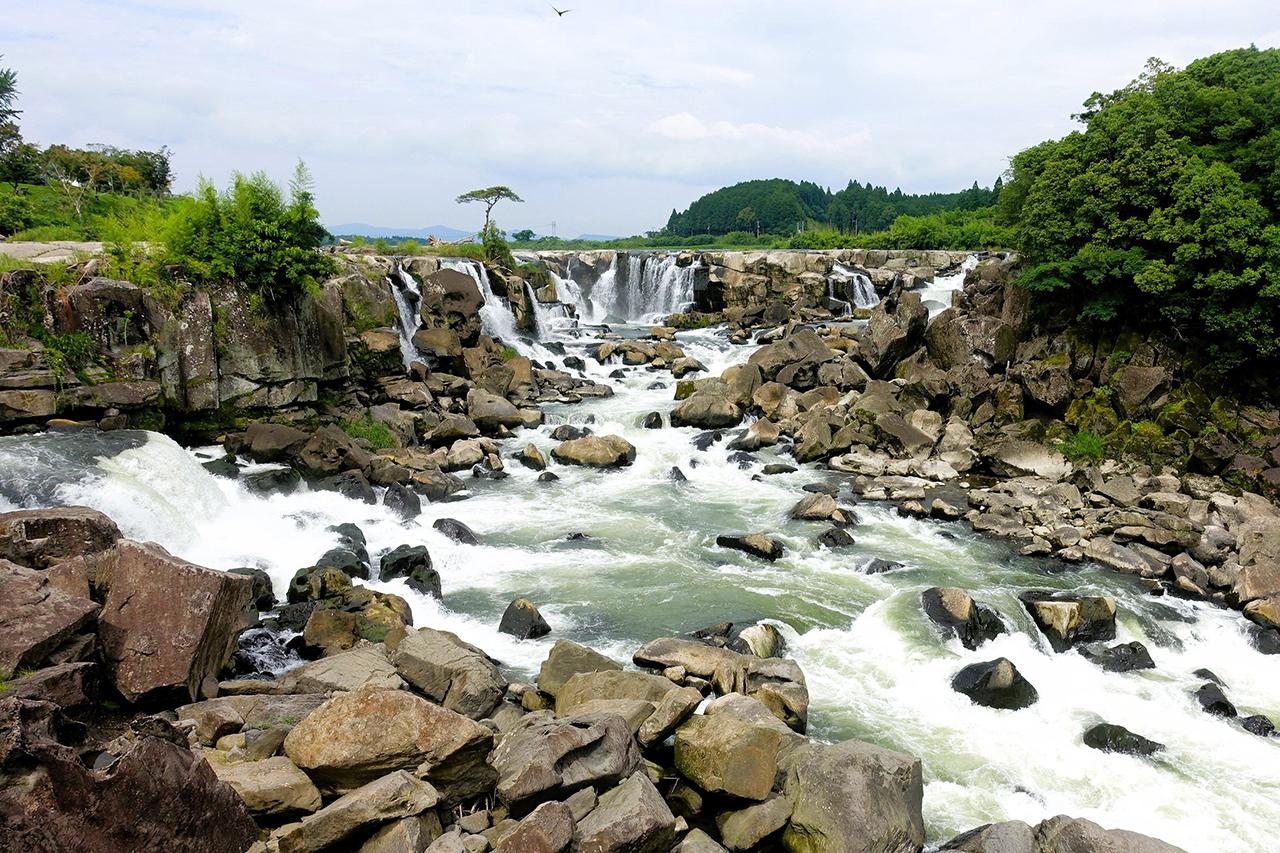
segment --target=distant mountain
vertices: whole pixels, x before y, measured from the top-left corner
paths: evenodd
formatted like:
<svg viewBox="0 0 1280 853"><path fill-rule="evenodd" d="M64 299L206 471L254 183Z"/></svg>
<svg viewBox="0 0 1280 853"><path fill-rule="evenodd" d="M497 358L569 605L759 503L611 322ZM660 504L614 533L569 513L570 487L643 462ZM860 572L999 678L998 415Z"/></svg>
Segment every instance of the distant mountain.
<svg viewBox="0 0 1280 853"><path fill-rule="evenodd" d="M622 239L622 238L616 235L590 234L583 233L575 239L585 241L596 241L601 242Z"/></svg>
<svg viewBox="0 0 1280 853"><path fill-rule="evenodd" d="M362 223L347 223L327 226L331 234L346 236L363 236L372 238L412 237L422 239L433 237L446 241L454 241L472 235L476 232L462 230L442 225L431 226L424 228L401 228L378 226Z"/></svg>

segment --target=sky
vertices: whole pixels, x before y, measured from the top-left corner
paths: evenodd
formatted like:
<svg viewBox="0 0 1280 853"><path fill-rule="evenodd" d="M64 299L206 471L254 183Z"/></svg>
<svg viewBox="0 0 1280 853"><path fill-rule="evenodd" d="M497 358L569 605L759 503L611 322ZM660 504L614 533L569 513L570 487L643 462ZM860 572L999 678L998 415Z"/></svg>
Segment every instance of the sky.
<svg viewBox="0 0 1280 853"><path fill-rule="evenodd" d="M1070 116L1093 90L1112 91L1134 78L1150 55L1178 65L1225 48L1280 45L1280 6L1273 0L1117 0L944 2L912 0L636 0L558 0L563 17L539 0L488 0L484 2L288 0L207 3L182 0L0 0L0 55L19 73L23 133L34 142L173 149L178 191L190 190L201 175L223 185L233 171L264 171L284 182L300 157L313 172L318 205L327 225L354 222L408 228L442 224L478 230L484 211L453 201L463 191L496 184L510 185L526 200L495 211L502 227L571 236L583 233L626 235L664 226L670 211L719 186L756 178L808 179L837 190L852 179L912 192L953 191L994 181L1017 150L1074 129Z"/></svg>

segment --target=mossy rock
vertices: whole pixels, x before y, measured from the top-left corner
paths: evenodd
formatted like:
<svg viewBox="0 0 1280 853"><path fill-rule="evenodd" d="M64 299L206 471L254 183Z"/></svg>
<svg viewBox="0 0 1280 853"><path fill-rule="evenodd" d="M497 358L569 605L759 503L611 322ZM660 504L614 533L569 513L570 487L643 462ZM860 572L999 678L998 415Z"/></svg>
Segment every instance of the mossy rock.
<svg viewBox="0 0 1280 853"><path fill-rule="evenodd" d="M1065 417L1067 423L1081 430L1085 430L1103 436L1108 436L1120 427L1120 420L1111 402L1110 388L1103 387L1094 390L1089 396L1072 401L1067 410Z"/></svg>

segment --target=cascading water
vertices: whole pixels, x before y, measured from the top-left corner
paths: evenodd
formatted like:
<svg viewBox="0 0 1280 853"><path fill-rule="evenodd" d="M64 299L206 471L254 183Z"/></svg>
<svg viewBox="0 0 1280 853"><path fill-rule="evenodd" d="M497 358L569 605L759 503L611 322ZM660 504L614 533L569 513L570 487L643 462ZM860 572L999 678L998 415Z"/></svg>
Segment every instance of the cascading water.
<svg viewBox="0 0 1280 853"><path fill-rule="evenodd" d="M509 344L514 345L518 338L518 330L515 316L506 300L499 297L493 292L487 271L481 262L465 259L441 259L441 268L464 272L474 280L484 300L480 313L485 334Z"/></svg>
<svg viewBox="0 0 1280 853"><path fill-rule="evenodd" d="M397 263L394 270L394 276L388 278L397 310L398 321L397 325L403 362L407 372L413 361L420 357L412 340L420 325L419 308L421 300L421 292L417 282L410 273Z"/></svg>
<svg viewBox="0 0 1280 853"><path fill-rule="evenodd" d="M567 318L562 305L543 303L539 301L531 284L525 282L525 293L533 312L536 339L542 341L550 339L556 330Z"/></svg>
<svg viewBox="0 0 1280 853"><path fill-rule="evenodd" d="M609 267L586 291L586 310L582 311L584 318L593 323L633 321L643 323L660 322L669 314L686 309L693 300L697 272L701 265L699 259L689 265L681 266L675 253L652 254L628 253L622 261L620 253L615 255Z"/></svg>
<svg viewBox="0 0 1280 853"><path fill-rule="evenodd" d="M586 305L581 300L576 304L587 309L584 313L588 322L599 324L605 321L617 300L619 267L619 255L615 253L609 267L590 288L586 298ZM627 263L630 269L630 259Z"/></svg>
<svg viewBox="0 0 1280 853"><path fill-rule="evenodd" d="M861 271L840 263L835 263L828 278L828 293L831 300L835 302L843 315L850 315L854 308L869 309L879 304L880 299L869 277ZM843 297L852 295L852 303Z"/></svg>
<svg viewBox="0 0 1280 853"><path fill-rule="evenodd" d="M967 273L977 266L980 257L976 254L969 254L955 271L943 276L935 276L933 281L918 289L922 302L927 309L931 318L952 306L955 292L962 290Z"/></svg>

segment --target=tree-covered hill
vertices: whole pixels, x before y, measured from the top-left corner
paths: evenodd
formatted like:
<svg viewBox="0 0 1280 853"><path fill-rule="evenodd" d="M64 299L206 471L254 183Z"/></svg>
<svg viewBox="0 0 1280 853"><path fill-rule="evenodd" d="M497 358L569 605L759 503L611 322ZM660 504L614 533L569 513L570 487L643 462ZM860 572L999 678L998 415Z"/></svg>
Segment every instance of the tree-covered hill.
<svg viewBox="0 0 1280 853"><path fill-rule="evenodd" d="M1223 365L1280 361L1280 50L1249 47L1196 60L1179 72L1153 59L1135 82L1111 94L1093 94L1080 117L1085 128L1016 154L999 202L1000 212L1029 266L1019 280L1044 303L1063 308L1088 321L1128 328L1156 325L1178 338L1202 341Z"/></svg>
<svg viewBox="0 0 1280 853"><path fill-rule="evenodd" d="M714 191L698 199L684 212L673 211L666 227L668 233L679 236L741 232L791 234L802 229L815 227L850 233L886 230L901 215L919 216L955 210L972 210L993 204L1000 190L1000 181L991 189L983 189L975 182L971 188L962 192L915 195L852 181L842 190L833 192L812 182L772 179L748 181Z"/></svg>

